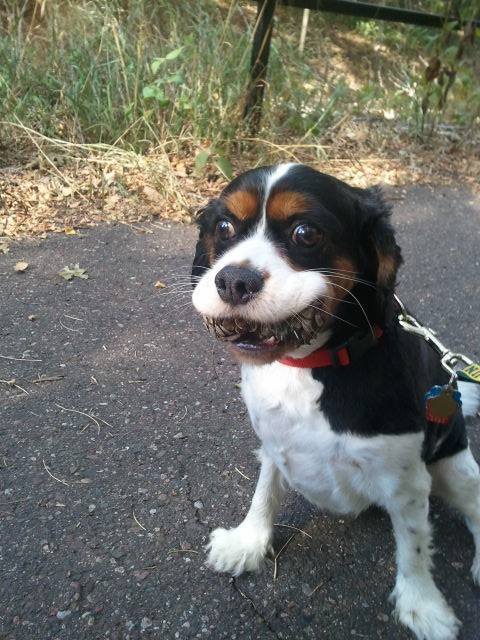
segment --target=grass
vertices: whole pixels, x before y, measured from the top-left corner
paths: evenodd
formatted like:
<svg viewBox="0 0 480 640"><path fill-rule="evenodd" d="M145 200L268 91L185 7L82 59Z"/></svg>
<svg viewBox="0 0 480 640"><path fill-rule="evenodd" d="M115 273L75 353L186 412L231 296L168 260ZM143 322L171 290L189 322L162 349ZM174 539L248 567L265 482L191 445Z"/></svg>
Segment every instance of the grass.
<svg viewBox="0 0 480 640"><path fill-rule="evenodd" d="M45 5L46 14L42 17L31 15L27 18L12 10L4 21L3 36L0 41L0 90L1 116L3 120L16 119L48 136L65 138L71 141L117 144L143 152L153 144L172 139L232 139L235 118L230 117L238 105L241 86L239 69L246 68L247 33L241 39L233 37L231 25L221 18L219 10L205 2L197 11L183 3L180 10L174 3L139 0L131 3L128 11L123 8L125 3L115 0L111 2L52 2ZM218 57L222 49L222 65Z"/></svg>
<svg viewBox="0 0 480 640"><path fill-rule="evenodd" d="M0 51L0 120L21 122L45 135L74 141L115 144L144 153L153 145L175 141L229 148L242 129L241 114L247 81L254 14L252 3L204 0L194 3L173 3L166 0L105 0L59 1L30 0L24 4L9 0L1 14ZM437 32L370 21L364 22L312 13L305 54L297 52L299 10L282 9L273 45L262 135L277 143L289 138L318 144L343 117L397 118L412 134L419 134L418 113L424 90L422 73L439 37ZM480 90L472 53L462 64L451 101L437 119L444 123L471 126L480 112ZM334 61L343 56L338 67L328 62L334 48ZM345 69L345 60L354 64Z"/></svg>
<svg viewBox="0 0 480 640"><path fill-rule="evenodd" d="M101 164L114 156L115 162L130 165L148 158L161 158L162 177L179 158L196 161L190 169L201 176L211 171L229 177L232 162L236 169L251 163L290 158L313 161L388 152L397 157L402 146L437 145L439 137L458 146L477 145L480 120L480 58L477 45L468 47L459 63L454 59L460 40L456 34L370 21L362 21L312 11L304 54L298 52L301 11L287 8L277 8L277 23L273 40L261 131L252 138L241 117L249 75L250 50L255 20L255 3L244 0L199 0L195 3L155 0L5 0L0 8L0 141L6 166L25 149L40 156L40 164L71 186L55 156L93 158ZM425 80L425 68L440 51L443 65L456 64L456 77L446 104L437 108L441 87L438 78L429 84ZM440 11L444 0L422 0L422 9ZM178 180L169 178L169 188L178 191ZM427 112L421 109L428 95Z"/></svg>

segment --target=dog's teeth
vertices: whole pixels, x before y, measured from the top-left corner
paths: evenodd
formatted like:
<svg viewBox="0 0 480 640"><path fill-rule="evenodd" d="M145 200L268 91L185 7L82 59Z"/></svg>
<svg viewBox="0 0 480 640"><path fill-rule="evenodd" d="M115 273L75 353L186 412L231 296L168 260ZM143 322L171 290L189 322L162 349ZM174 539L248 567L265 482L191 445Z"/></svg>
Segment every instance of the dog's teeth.
<svg viewBox="0 0 480 640"><path fill-rule="evenodd" d="M325 325L325 319L321 313L309 306L294 316L278 323L264 324L243 318L231 318L219 319L203 316L203 323L208 332L217 339L223 341L234 342L246 334L254 334L258 341L271 345L281 342L287 342L296 346L309 343L320 329Z"/></svg>
<svg viewBox="0 0 480 640"><path fill-rule="evenodd" d="M233 320L227 320L229 319L222 321L222 325L225 330L230 331L234 331L235 329L235 321Z"/></svg>
<svg viewBox="0 0 480 640"><path fill-rule="evenodd" d="M320 328L322 327L324 323L324 319L322 315L319 313L318 312L315 316L315 324Z"/></svg>
<svg viewBox="0 0 480 640"><path fill-rule="evenodd" d="M233 342L241 337L241 334L235 333L233 333L226 337L225 336L225 341Z"/></svg>

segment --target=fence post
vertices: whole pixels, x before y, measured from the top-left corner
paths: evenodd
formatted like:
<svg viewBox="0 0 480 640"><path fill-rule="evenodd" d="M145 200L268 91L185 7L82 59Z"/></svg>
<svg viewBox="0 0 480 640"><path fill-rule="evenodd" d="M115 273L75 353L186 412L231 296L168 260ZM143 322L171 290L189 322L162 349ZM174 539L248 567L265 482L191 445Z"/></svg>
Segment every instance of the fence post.
<svg viewBox="0 0 480 640"><path fill-rule="evenodd" d="M300 36L299 47L299 52L302 53L304 52L304 49L307 32L309 19L310 9L306 8L303 11L302 23Z"/></svg>
<svg viewBox="0 0 480 640"><path fill-rule="evenodd" d="M251 58L251 76L244 108L243 117L247 120L251 133L255 134L258 130L260 125L263 98L266 81L266 74L269 56L271 39L273 28L273 20L276 4L276 0L257 0L257 16L255 28Z"/></svg>

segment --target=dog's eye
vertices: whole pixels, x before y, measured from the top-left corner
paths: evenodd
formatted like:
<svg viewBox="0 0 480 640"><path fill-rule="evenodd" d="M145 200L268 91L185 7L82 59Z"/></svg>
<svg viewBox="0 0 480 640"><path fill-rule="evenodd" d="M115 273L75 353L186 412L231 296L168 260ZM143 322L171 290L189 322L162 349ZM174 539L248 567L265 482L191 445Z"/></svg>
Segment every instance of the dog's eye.
<svg viewBox="0 0 480 640"><path fill-rule="evenodd" d="M229 220L223 219L218 222L216 226L216 234L219 239L225 241L230 239L235 236L235 229L233 225Z"/></svg>
<svg viewBox="0 0 480 640"><path fill-rule="evenodd" d="M292 234L292 238L293 242L299 246L304 247L313 247L320 241L321 237L321 232L314 226L307 224L299 224L293 229Z"/></svg>

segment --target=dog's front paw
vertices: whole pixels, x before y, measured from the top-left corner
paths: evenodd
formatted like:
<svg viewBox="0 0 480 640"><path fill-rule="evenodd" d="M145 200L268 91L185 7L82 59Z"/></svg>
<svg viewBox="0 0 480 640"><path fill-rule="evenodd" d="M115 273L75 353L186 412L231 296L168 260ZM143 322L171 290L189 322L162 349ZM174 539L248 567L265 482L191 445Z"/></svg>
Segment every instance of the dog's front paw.
<svg viewBox="0 0 480 640"><path fill-rule="evenodd" d="M264 557L270 549L270 541L271 533L269 529L262 530L242 524L237 527L229 530L218 528L211 533L210 540L206 548L208 552L207 565L218 572L227 572L237 576L246 571L253 571L258 569Z"/></svg>
<svg viewBox="0 0 480 640"><path fill-rule="evenodd" d="M400 576L391 597L396 603L395 613L400 622L410 628L419 640L455 640L458 634L460 623L431 579L413 578L406 579Z"/></svg>

